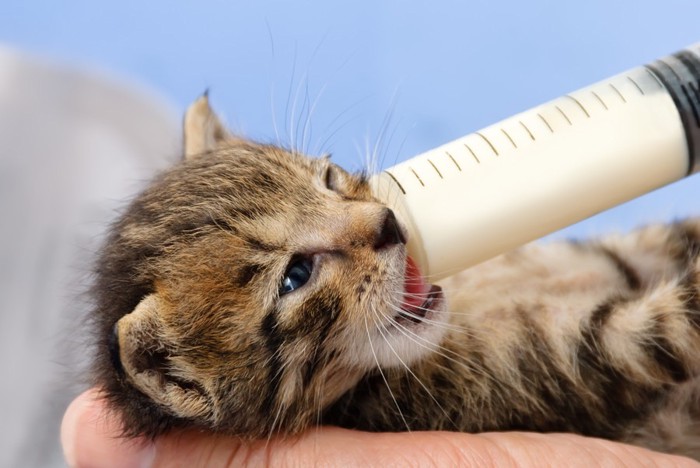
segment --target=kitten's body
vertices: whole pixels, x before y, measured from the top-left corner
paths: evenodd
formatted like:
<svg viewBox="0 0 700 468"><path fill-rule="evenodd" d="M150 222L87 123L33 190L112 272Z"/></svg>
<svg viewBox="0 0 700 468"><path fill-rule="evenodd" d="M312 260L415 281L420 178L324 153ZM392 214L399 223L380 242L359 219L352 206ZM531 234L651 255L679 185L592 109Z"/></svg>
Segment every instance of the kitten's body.
<svg viewBox="0 0 700 468"><path fill-rule="evenodd" d="M424 284L405 257L405 236L392 213L374 199L364 179L349 175L324 159L313 160L281 149L230 138L202 99L187 113L186 161L157 180L131 207L115 227L99 264L96 288L98 348L95 378L124 420L126 433L155 435L177 427L192 426L250 437L297 432L315 424L326 423L371 430L442 429L468 431L523 429L542 431L570 431L626 441L699 457L698 354L700 350L700 221L651 228L598 243L531 246L491 261L446 280L441 289Z"/></svg>
<svg viewBox="0 0 700 468"><path fill-rule="evenodd" d="M531 245L472 268L442 282L451 312L450 328L443 342L443 349L412 369L413 375L400 367L385 374L411 429L453 429L472 432L509 429L577 432L700 457L700 382L697 377L698 326L692 310L697 310L700 222L690 222L667 226L653 226L625 236L611 236L601 241L582 244ZM340 422L349 415L353 425L369 430L399 430L404 424L381 377L373 376L359 386L359 390L348 396L347 411L342 400ZM356 410L359 401L366 409ZM327 416L337 417L331 409Z"/></svg>

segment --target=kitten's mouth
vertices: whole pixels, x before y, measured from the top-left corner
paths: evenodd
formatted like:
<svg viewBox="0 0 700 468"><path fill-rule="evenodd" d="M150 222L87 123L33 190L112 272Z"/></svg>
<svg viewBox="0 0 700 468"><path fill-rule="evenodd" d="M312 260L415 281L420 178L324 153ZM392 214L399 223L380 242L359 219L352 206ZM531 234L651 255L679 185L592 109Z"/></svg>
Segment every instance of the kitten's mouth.
<svg viewBox="0 0 700 468"><path fill-rule="evenodd" d="M400 325L418 324L423 322L427 317L438 305L442 303L443 295L441 287L426 283L417 266L411 257L407 256L405 277L404 284L404 296L400 307L401 309L394 318L395 322Z"/></svg>

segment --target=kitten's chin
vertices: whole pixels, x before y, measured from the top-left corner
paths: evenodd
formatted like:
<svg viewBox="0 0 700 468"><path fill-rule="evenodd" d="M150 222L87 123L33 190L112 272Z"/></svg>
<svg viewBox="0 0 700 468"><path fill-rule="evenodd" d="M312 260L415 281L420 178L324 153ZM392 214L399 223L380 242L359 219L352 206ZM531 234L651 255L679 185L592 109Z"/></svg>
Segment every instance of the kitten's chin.
<svg viewBox="0 0 700 468"><path fill-rule="evenodd" d="M447 327L448 316L444 296L441 287L426 282L415 263L410 257L406 257L406 264L404 280L404 294L398 303L391 305L383 324L378 322L376 333L370 333L372 358L375 363L384 368L406 366L414 363L434 352L438 352Z"/></svg>

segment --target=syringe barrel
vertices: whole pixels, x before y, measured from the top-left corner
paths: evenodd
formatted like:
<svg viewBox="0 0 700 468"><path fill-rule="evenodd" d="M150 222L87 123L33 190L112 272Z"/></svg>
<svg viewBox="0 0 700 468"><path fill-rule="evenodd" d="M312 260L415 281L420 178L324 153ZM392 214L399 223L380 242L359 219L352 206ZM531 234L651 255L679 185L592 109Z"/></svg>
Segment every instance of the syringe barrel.
<svg viewBox="0 0 700 468"><path fill-rule="evenodd" d="M394 166L374 176L371 182L375 196L392 208L409 231L408 251L425 275L435 281L679 179L700 170L700 43L646 66L638 67L519 114Z"/></svg>

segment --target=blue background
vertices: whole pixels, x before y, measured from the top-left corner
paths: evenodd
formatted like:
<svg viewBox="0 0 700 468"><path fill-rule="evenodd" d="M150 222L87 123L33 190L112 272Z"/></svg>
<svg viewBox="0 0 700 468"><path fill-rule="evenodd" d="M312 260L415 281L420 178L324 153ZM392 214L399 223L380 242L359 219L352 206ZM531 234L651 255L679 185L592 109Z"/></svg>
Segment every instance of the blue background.
<svg viewBox="0 0 700 468"><path fill-rule="evenodd" d="M453 1L408 2L359 0L328 2L294 1L77 1L55 2L46 0L4 2L0 16L0 41L60 61L96 68L146 89L172 103L173 113L180 113L203 89L210 88L213 103L232 128L256 139L301 144L311 153L332 152L334 160L350 170L361 169L366 149L378 145L384 165L407 158L570 91L673 52L700 39L700 1L589 1L585 2ZM700 181L690 179L560 233L578 236L699 213Z"/></svg>
<svg viewBox="0 0 700 468"><path fill-rule="evenodd" d="M332 152L335 161L350 170L362 169L367 148L376 148L385 166L423 152L526 109L700 41L700 1L694 0L497 1L299 1L3 0L0 6L0 43L52 61L94 71L150 94L178 121L188 104L209 87L213 104L233 129L255 139L300 145L313 154ZM63 136L58 114L32 111L42 103L27 105L31 117L20 120L11 108L0 109L4 122L28 124L25 133L0 139L0 195L0 209L11 208L0 216L0 322L2 329L0 374L13 377L0 391L6 404L0 426L0 466L63 466L56 436L61 415L74 393L59 390L64 383L82 383L69 372L86 355L76 338L83 305L78 298L85 285L66 272L87 272L94 233L104 227L120 197L142 182L143 171L126 180L137 165L132 159L121 165L114 155L123 156L131 147L112 144L119 138ZM582 237L700 213L700 176L694 176L552 235ZM158 147L172 134L170 125L158 135L141 121L152 121L146 111L128 122L154 137ZM35 160L14 164L25 155L6 150L15 144L35 148ZM60 157L54 153L54 137L64 142L64 153L80 143L80 151ZM0 89L25 102L15 83L0 83ZM92 108L117 108L114 98L110 107L91 100L89 108L105 122L112 122ZM30 96L40 101L53 92L48 85ZM65 316L65 336L57 330ZM101 96L97 86L85 95ZM57 349L66 349L66 358L57 357ZM6 137L14 126L2 124ZM128 101L123 107L144 109ZM37 84L29 79L24 92Z"/></svg>

